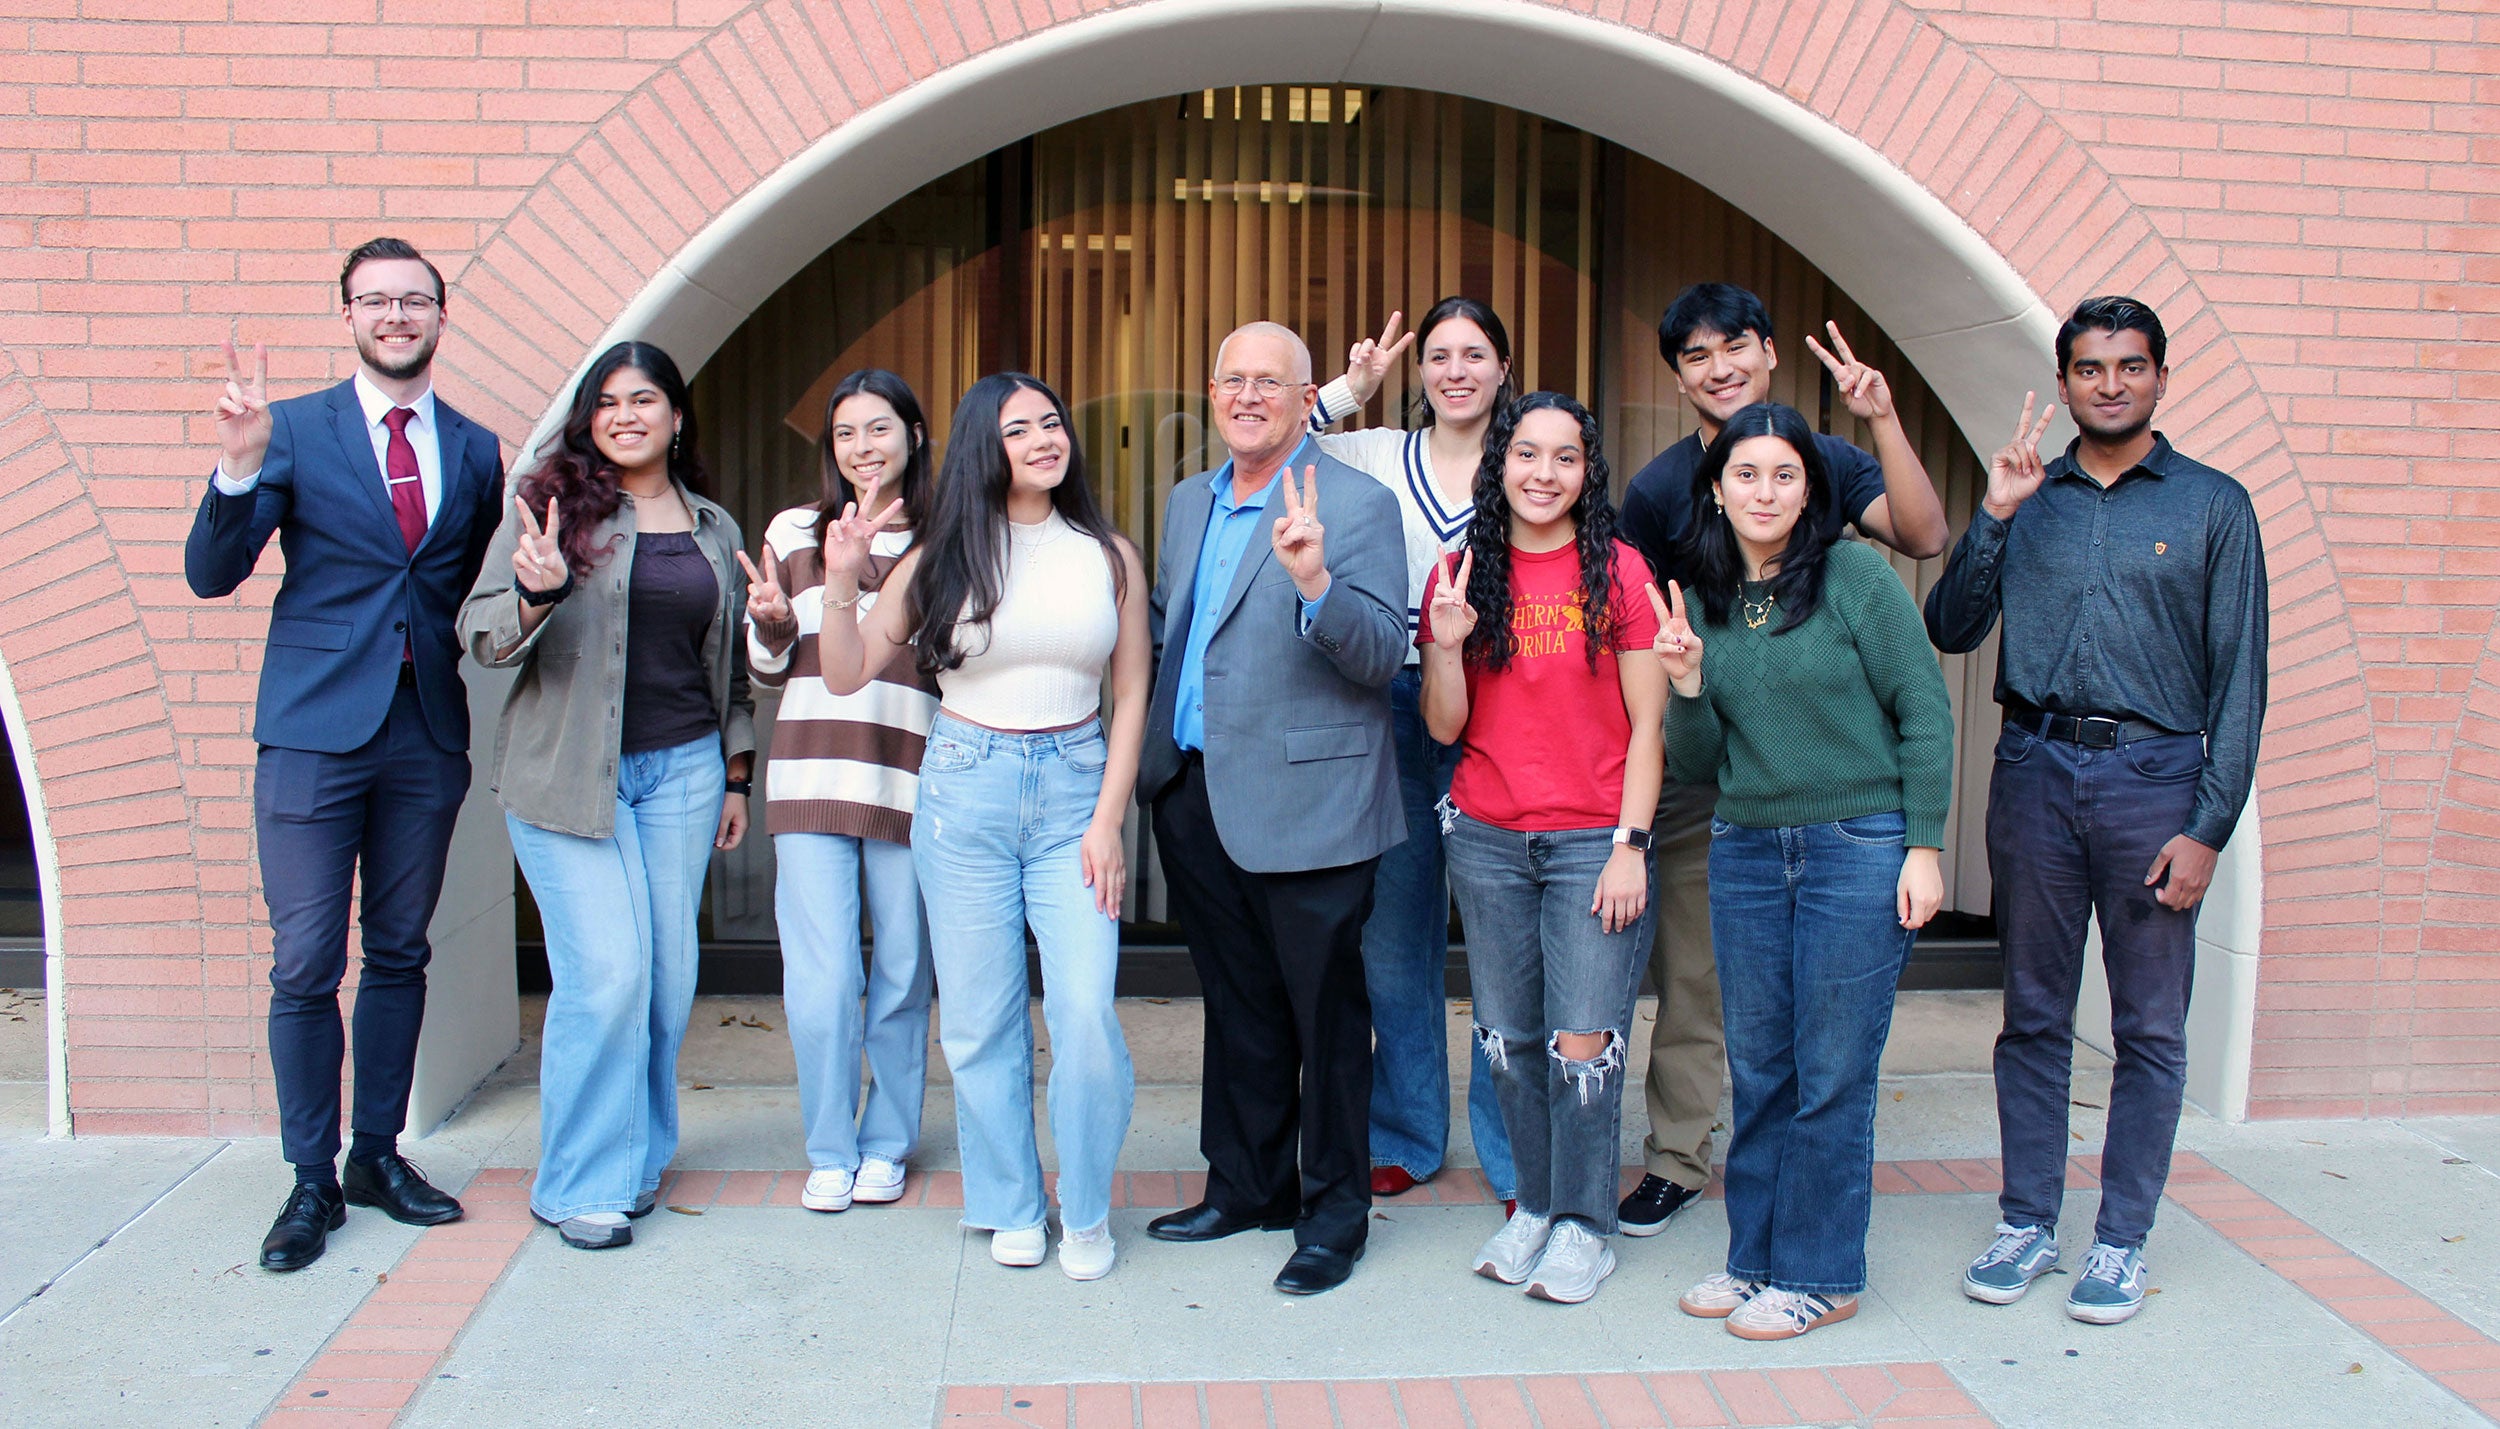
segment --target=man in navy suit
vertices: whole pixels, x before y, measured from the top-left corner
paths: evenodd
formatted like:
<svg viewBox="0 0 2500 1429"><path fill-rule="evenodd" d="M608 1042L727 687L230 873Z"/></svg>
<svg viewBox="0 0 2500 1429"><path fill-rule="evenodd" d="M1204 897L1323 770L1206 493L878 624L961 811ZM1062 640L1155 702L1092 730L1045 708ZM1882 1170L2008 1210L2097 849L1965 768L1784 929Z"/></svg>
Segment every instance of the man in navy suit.
<svg viewBox="0 0 2500 1429"><path fill-rule="evenodd" d="M503 476L498 442L433 396L429 365L446 320L440 273L404 240L378 237L349 253L341 273L342 315L362 362L350 381L272 405L266 397L266 353L256 347L250 373L229 341L231 376L215 413L223 454L185 546L186 579L199 597L225 597L246 581L273 533L286 561L271 617L257 704L255 814L263 888L275 935L269 1034L284 1151L297 1182L260 1252L264 1269L289 1272L318 1260L350 1201L420 1226L458 1219L462 1208L398 1155L425 999L429 925L441 890L451 833L470 780L468 709L453 621L500 520ZM344 976L350 891L360 870L362 967L355 1002L353 1139L344 1181L337 1170L344 1037L337 992Z"/></svg>

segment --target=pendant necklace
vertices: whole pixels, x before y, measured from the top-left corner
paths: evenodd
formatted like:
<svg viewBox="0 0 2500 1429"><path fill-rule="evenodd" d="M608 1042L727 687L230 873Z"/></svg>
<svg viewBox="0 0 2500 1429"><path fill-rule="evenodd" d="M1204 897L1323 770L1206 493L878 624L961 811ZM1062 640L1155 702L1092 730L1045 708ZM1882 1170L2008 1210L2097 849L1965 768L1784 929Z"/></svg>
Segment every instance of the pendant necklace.
<svg viewBox="0 0 2500 1429"><path fill-rule="evenodd" d="M1763 599L1757 601L1749 597L1740 596L1744 620L1748 629L1760 629L1768 622L1776 607L1776 593L1766 593Z"/></svg>

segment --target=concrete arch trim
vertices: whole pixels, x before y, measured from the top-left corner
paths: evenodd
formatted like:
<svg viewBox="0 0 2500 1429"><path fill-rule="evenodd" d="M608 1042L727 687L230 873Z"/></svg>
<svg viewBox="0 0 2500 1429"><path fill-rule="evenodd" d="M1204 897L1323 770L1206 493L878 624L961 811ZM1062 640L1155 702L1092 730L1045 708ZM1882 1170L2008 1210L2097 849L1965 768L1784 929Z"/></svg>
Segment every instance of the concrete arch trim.
<svg viewBox="0 0 2500 1429"><path fill-rule="evenodd" d="M73 1131L70 1002L79 992L71 931L109 920L90 915L111 888L123 820L135 807L148 819L139 829L172 833L173 841L151 840L152 894L181 905L176 916L141 921L197 924L200 914L199 884L179 746L162 689L162 666L127 585L126 573L87 483L39 399L10 356L0 352L0 578L13 593L0 612L0 718L12 742L33 835L46 959L47 1124L51 1136ZM99 708L114 711L106 729L89 722ZM120 654L99 667L96 656Z"/></svg>
<svg viewBox="0 0 2500 1429"><path fill-rule="evenodd" d="M745 12L626 102L521 207L461 276L464 303L522 342L508 362L466 345L443 365L534 446L560 418L559 399L594 352L629 334L662 343L693 369L804 261L921 182L1018 137L1120 103L1211 86L1267 82L1391 84L1462 91L1572 123L1677 167L1760 219L1840 283L1899 342L1977 445L1989 450L2048 345L2060 306L2090 291L2125 288L2158 303L2172 322L2177 391L2165 428L2247 482L2260 508L2289 633L2310 638L2259 776L2272 841L2233 858L2242 878L2363 862L2337 851L2344 827L2317 810L2377 806L2376 782L2337 752L2375 745L2349 618L2301 476L2239 346L2160 232L2049 112L1951 36L1897 0L1853 6L1835 28L1811 5L1720 23L1704 6L1676 10L1665 25L1624 24L1554 0L1282 0L1256 16L1202 0L1137 0L980 42L960 25L962 45L854 34L878 95L844 116L837 101L743 96L677 71L727 72L710 49L775 6ZM623 157L668 152L696 158L683 181L635 173ZM2295 893L2289 880L2253 903L2248 949ZM824 127L804 134L811 105Z"/></svg>

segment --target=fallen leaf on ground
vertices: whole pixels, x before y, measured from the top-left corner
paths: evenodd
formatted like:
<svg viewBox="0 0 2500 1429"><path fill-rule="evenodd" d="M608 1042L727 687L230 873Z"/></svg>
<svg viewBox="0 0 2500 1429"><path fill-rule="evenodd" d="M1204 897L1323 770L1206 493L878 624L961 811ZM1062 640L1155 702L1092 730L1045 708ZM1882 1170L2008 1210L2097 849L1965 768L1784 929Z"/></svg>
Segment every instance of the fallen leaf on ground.
<svg viewBox="0 0 2500 1429"><path fill-rule="evenodd" d="M697 1091L714 1089L712 1084L693 1083L689 1085L689 1090Z"/></svg>
<svg viewBox="0 0 2500 1429"><path fill-rule="evenodd" d="M700 1217L705 1213L701 1210L682 1205L672 1204L666 1207L670 1212L687 1216Z"/></svg>
<svg viewBox="0 0 2500 1429"><path fill-rule="evenodd" d="M729 1014L721 1017L719 1025L724 1026L734 1025L737 1020L736 1014Z"/></svg>
<svg viewBox="0 0 2500 1429"><path fill-rule="evenodd" d="M2356 1375L2364 1373L2364 1367L2360 1362L2355 1362L2350 1364L2344 1372L2346 1375Z"/></svg>
<svg viewBox="0 0 2500 1429"><path fill-rule="evenodd" d="M2078 1099L2070 1099L2070 1105L2077 1107L2093 1109L2105 1109L2100 1103Z"/></svg>
<svg viewBox="0 0 2500 1429"><path fill-rule="evenodd" d="M753 1016L749 1016L741 1021L739 1025L754 1029L770 1031L775 1030L774 1025Z"/></svg>
<svg viewBox="0 0 2500 1429"><path fill-rule="evenodd" d="M2461 1242L2466 1239L2466 1235L2461 1233L2453 1236L2441 1236L2442 1241L2450 1244Z"/></svg>
<svg viewBox="0 0 2500 1429"><path fill-rule="evenodd" d="M1159 997L1150 997L1143 1000L1153 1005L1163 1006L1164 1005L1170 1005L1172 999Z"/></svg>
<svg viewBox="0 0 2500 1429"><path fill-rule="evenodd" d="M1895 1091L1891 1099L1896 1102L1901 1102L1905 1098L1905 1093L1901 1091Z"/></svg>
<svg viewBox="0 0 2500 1429"><path fill-rule="evenodd" d="M2322 1174L2338 1179L2350 1180L2350 1178L2343 1173L2336 1172L2331 1170L2324 1170Z"/></svg>
<svg viewBox="0 0 2500 1429"><path fill-rule="evenodd" d="M2318 1146L2323 1146L2327 1144L2324 1140L2301 1138L2302 1144Z"/></svg>
<svg viewBox="0 0 2500 1429"><path fill-rule="evenodd" d="M2457 1157L2443 1158L2442 1164L2453 1165L2465 1165L2472 1164L2468 1159Z"/></svg>

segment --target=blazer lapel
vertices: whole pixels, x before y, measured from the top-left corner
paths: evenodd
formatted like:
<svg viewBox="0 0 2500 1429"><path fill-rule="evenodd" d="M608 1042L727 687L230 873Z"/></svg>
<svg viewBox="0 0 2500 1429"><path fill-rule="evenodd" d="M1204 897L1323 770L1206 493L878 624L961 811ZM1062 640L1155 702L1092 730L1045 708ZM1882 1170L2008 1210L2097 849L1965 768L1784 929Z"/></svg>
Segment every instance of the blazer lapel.
<svg viewBox="0 0 2500 1429"><path fill-rule="evenodd" d="M1205 540L1213 495L1207 477L1195 476L1176 484L1166 525L1175 535L1178 548L1174 551L1173 584L1165 602L1164 638L1168 645L1177 630L1185 643L1196 596L1194 586L1197 563Z"/></svg>
<svg viewBox="0 0 2500 1429"><path fill-rule="evenodd" d="M439 500L429 527L418 548L420 553L454 523L449 519L456 510L468 510L470 488L475 475L468 459L470 424L444 403L437 394L434 408L441 470Z"/></svg>
<svg viewBox="0 0 2500 1429"><path fill-rule="evenodd" d="M394 545L405 551L404 539L400 537L396 514L391 505L381 468L376 461L352 380L331 388L332 429L342 457L342 470L349 485L355 488L365 505L387 529Z"/></svg>

